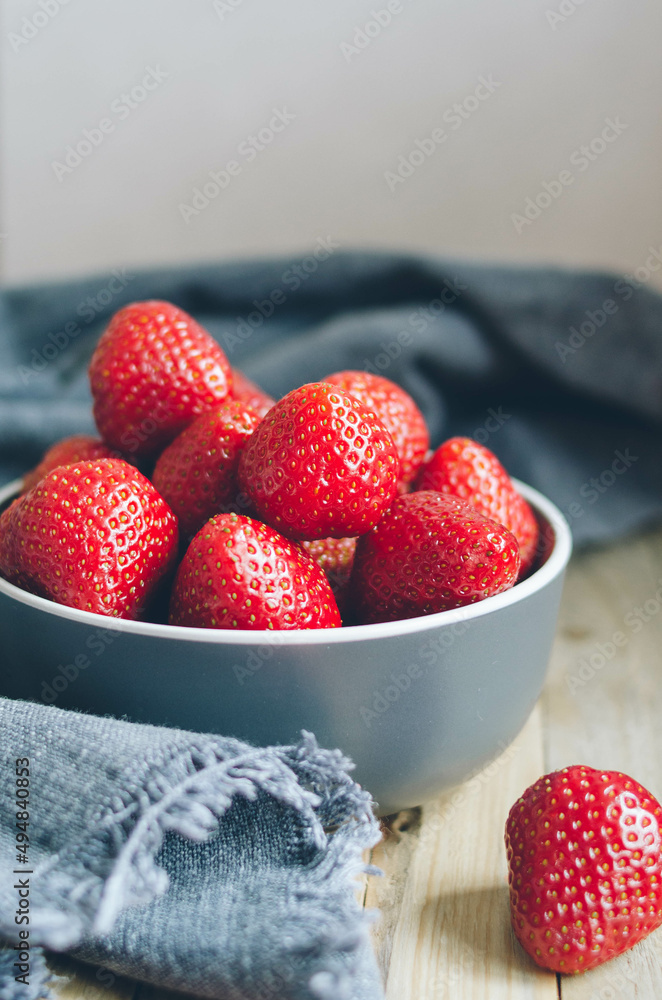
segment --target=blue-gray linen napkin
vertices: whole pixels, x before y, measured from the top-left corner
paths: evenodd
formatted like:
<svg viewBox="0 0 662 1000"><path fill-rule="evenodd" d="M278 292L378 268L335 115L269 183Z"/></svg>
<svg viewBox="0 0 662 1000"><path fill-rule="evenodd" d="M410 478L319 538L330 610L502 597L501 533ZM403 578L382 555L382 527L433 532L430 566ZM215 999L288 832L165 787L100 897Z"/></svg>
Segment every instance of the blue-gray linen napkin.
<svg viewBox="0 0 662 1000"><path fill-rule="evenodd" d="M0 997L4 1000L37 1000L49 975L38 946L68 952L100 968L199 996L236 1000L379 1000L383 995L368 935L369 918L357 902L363 851L380 837L369 794L348 776L349 763L339 751L322 750L306 732L297 746L258 749L236 740L93 716L0 698L0 938L9 944L0 954Z"/></svg>

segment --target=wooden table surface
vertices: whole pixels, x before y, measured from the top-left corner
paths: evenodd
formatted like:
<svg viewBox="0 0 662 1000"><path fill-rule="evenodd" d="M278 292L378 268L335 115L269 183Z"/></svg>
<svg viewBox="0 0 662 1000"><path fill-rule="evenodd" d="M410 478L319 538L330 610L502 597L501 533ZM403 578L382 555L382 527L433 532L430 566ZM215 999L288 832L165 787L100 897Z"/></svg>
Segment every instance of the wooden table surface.
<svg viewBox="0 0 662 1000"><path fill-rule="evenodd" d="M501 758L463 786L391 821L371 860L385 871L385 878L370 878L364 894L365 905L382 911L374 932L374 944L386 986L387 1000L608 1000L662 1000L662 928L629 952L593 971L574 977L558 977L538 969L521 950L510 933L503 829L508 810L520 793L544 772L574 763L626 771L662 799L662 532L655 531L601 550L574 556L567 575L558 631L543 696L525 727ZM87 967L59 958L52 965L61 977L54 995L63 1000L165 1000L176 995L116 977L107 970ZM620 631L627 640L618 647L611 639Z"/></svg>

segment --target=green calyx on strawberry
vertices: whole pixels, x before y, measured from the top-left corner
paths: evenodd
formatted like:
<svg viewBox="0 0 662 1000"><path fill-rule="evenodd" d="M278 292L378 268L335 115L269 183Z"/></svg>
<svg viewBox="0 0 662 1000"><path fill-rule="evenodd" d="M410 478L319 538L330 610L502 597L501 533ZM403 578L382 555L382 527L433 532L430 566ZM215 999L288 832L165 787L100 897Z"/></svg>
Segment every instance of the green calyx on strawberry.
<svg viewBox="0 0 662 1000"><path fill-rule="evenodd" d="M513 586L519 573L520 559L517 541L504 526L486 518L474 508L460 500L431 491L400 495L373 530L358 539L350 584L349 604L361 623L383 622L420 616L461 607L499 593Z"/></svg>
<svg viewBox="0 0 662 1000"><path fill-rule="evenodd" d="M18 498L0 517L0 573L10 582L30 592L68 606L102 614L132 619L140 617L158 585L173 566L177 554L178 530L176 517L150 482L135 468L122 460L105 458L56 468L30 490Z"/></svg>
<svg viewBox="0 0 662 1000"><path fill-rule="evenodd" d="M311 383L292 391L276 403L263 419L243 449L239 466L239 483L250 498L259 517L286 536L298 540L356 536L370 530L389 506L396 492L399 475L399 459L391 435L373 412L351 395L327 383Z"/></svg>
<svg viewBox="0 0 662 1000"><path fill-rule="evenodd" d="M115 314L101 337L90 362L89 372L96 424L104 440L111 446L131 456L155 455L197 416L224 401L232 389L231 368L224 353L209 334L187 313L168 302L148 301L128 305Z"/></svg>
<svg viewBox="0 0 662 1000"><path fill-rule="evenodd" d="M229 629L279 629L283 630L339 627L341 623L339 611L329 584L322 570L302 548L263 523L235 513L217 515L207 522L192 541L178 569L172 594L169 622L174 625Z"/></svg>
<svg viewBox="0 0 662 1000"><path fill-rule="evenodd" d="M261 420L256 413L239 401L233 399L197 417L161 454L156 463L152 478L154 485L178 517L182 534L189 537L195 534L209 518L237 501L239 490L237 471L241 451Z"/></svg>
<svg viewBox="0 0 662 1000"><path fill-rule="evenodd" d="M462 500L470 504L485 516L502 524L514 534L518 541L521 559L521 576L528 572L536 556L539 537L539 526L529 505L517 490L510 477L496 456L484 446L467 437L454 437L441 444L421 469L415 485L416 490L434 490Z"/></svg>
<svg viewBox="0 0 662 1000"><path fill-rule="evenodd" d="M325 377L324 381L337 386L358 399L377 415L391 435L400 459L400 484L404 487L413 480L426 455L429 445L429 433L423 416L412 397L402 388L387 378L363 371L345 370Z"/></svg>
<svg viewBox="0 0 662 1000"><path fill-rule="evenodd" d="M539 966L560 973L575 973L591 969L630 948L662 923L662 806L645 788L624 773L576 765L545 775L527 789L509 812L505 832L509 877L512 927L523 948Z"/></svg>

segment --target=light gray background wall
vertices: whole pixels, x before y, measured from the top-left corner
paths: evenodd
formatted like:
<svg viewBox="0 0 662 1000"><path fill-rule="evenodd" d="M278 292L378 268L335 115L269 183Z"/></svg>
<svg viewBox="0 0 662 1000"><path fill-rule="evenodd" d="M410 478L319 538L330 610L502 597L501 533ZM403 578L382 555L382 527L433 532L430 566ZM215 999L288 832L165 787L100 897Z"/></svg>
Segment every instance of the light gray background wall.
<svg viewBox="0 0 662 1000"><path fill-rule="evenodd" d="M68 0L4 0L2 7L2 112L0 244L4 280L16 282L154 263L306 250L322 235L347 246L407 248L474 257L550 261L632 269L662 244L662 59L662 5L653 0L400 0L391 0L391 23L379 29L371 12L385 9L385 0L139 0ZM205 209L185 222L179 206L232 158L241 170ZM441 125L447 136L405 182L390 190L384 174ZM566 168L573 180L536 219L517 233L512 217ZM58 179L52 165L106 117L113 127L89 156ZM240 143L270 120L275 108L296 116L252 161L237 151ZM456 129L447 111L473 94L481 76L499 84ZM601 134L607 118L626 126L584 170L576 150ZM139 106L129 109L121 95L139 84L149 67L167 75ZM365 46L354 53L341 47L356 39ZM374 37L355 35L368 21Z"/></svg>

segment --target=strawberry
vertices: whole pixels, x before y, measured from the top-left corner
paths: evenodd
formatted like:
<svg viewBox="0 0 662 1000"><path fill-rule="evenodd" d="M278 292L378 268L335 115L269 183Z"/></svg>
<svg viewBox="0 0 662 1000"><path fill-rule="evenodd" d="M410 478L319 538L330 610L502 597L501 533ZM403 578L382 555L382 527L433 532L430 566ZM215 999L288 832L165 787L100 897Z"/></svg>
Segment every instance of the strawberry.
<svg viewBox="0 0 662 1000"><path fill-rule="evenodd" d="M101 458L117 457L115 452L108 447L100 438L82 434L68 437L61 440L52 445L45 453L37 466L24 475L22 483L22 492L29 490L51 471L59 466L68 465L83 461L95 460Z"/></svg>
<svg viewBox="0 0 662 1000"><path fill-rule="evenodd" d="M412 397L399 386L387 378L363 371L345 370L329 376L322 381L338 386L358 399L374 412L391 434L400 459L400 481L403 486L412 481L425 457L429 444L429 433L423 416Z"/></svg>
<svg viewBox="0 0 662 1000"><path fill-rule="evenodd" d="M231 370L225 354L208 333L184 311L167 302L147 301L128 305L115 314L101 337L90 362L89 372L97 427L107 443L123 452L138 456L155 454L165 446L199 414L223 402L233 388Z"/></svg>
<svg viewBox="0 0 662 1000"><path fill-rule="evenodd" d="M217 515L207 522L192 541L178 570L172 594L169 620L171 624L203 628L284 630L339 627L341 623L337 605L323 571L299 546L289 541L269 527L244 515L228 513Z"/></svg>
<svg viewBox="0 0 662 1000"><path fill-rule="evenodd" d="M520 560L516 538L501 525L486 518L465 502L433 492L417 492L398 497L373 530L358 540L350 585L349 601L361 624L416 617L464 606L501 592L513 586L517 578Z"/></svg>
<svg viewBox="0 0 662 1000"><path fill-rule="evenodd" d="M276 401L263 391L257 384L253 382L239 369L232 368L233 384L232 397L249 407L261 417L269 411Z"/></svg>
<svg viewBox="0 0 662 1000"><path fill-rule="evenodd" d="M262 420L242 452L239 467L239 484L251 499L259 517L286 536L297 540L355 536L370 530L390 504L397 488L399 461L393 440L381 421L363 404L343 390L324 383L311 383L294 390L278 401Z"/></svg>
<svg viewBox="0 0 662 1000"><path fill-rule="evenodd" d="M454 496L469 503L485 516L504 525L514 534L519 543L522 566L520 575L524 575L531 567L536 554L539 536L539 527L531 508L515 487L510 477L496 456L484 446L466 437L456 437L448 440L439 447L421 470L415 485L416 490L432 490Z"/></svg>
<svg viewBox="0 0 662 1000"><path fill-rule="evenodd" d="M208 519L236 500L239 489L236 475L241 450L260 421L256 413L237 400L231 400L197 417L162 453L156 463L152 478L153 484L178 517L181 531L188 536L194 535Z"/></svg>
<svg viewBox="0 0 662 1000"><path fill-rule="evenodd" d="M139 471L123 460L102 458L57 468L14 502L0 517L0 573L10 582L30 592L68 606L106 615L132 619L140 616L144 606L176 559L178 535L176 518L152 485Z"/></svg>
<svg viewBox="0 0 662 1000"><path fill-rule="evenodd" d="M509 812L505 836L508 860L511 916L514 932L524 949L538 965L556 972L574 973L591 969L631 947L662 923L662 873L661 836L662 806L646 789L625 774L577 765L547 774L527 789Z"/></svg>
<svg viewBox="0 0 662 1000"><path fill-rule="evenodd" d="M353 565L357 538L326 538L321 540L303 541L301 545L320 567L324 572L330 584L341 613L346 605L347 591Z"/></svg>

